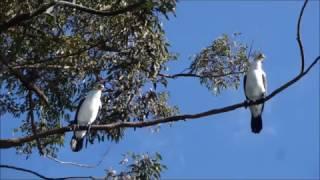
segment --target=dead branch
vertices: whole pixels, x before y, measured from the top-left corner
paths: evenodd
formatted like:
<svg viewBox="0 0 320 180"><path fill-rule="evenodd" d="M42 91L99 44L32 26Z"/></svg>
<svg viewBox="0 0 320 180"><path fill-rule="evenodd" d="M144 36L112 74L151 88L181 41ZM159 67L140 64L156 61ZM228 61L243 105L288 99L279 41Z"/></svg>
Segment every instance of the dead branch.
<svg viewBox="0 0 320 180"><path fill-rule="evenodd" d="M109 146L102 156L100 160L95 164L94 165L78 163L74 162L63 161L57 158L55 158L49 155L45 155L44 157L48 157L47 158L52 160L58 163L65 165L69 165L85 168L94 168L98 167L102 163L105 158L109 153L111 149L111 146Z"/></svg>

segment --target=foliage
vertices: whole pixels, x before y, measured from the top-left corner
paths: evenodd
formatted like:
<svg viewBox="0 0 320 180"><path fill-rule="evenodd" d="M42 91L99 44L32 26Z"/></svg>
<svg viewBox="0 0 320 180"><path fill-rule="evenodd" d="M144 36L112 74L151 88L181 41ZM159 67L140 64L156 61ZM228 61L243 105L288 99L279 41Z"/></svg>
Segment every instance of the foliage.
<svg viewBox="0 0 320 180"><path fill-rule="evenodd" d="M200 53L196 55L190 67L190 72L201 76L200 81L205 86L214 93L218 94L224 89L231 87L238 88L240 83L241 73L245 72L248 65L247 48L245 44L237 42L236 39L240 34L235 32L231 37L225 34L213 41L211 45L202 50Z"/></svg>
<svg viewBox="0 0 320 180"><path fill-rule="evenodd" d="M175 111L166 104L167 97L166 92L147 92L148 85L157 81L157 74L166 67L164 63L171 59L161 22L162 16L174 11L175 1L148 1L140 7L116 16L105 17L79 11L68 7L58 6L49 9L44 13L20 25L14 26L0 34L0 46L1 52L9 61L10 68L1 63L0 87L1 85L0 102L0 114L10 113L18 117L28 112L26 96L29 90L11 73L10 69L19 70L29 81L37 85L48 98L50 105L46 106L36 94L32 96L34 104L33 111L36 115L38 132L60 126L70 121L71 113L77 105L78 101L96 81L102 80L108 89L103 98L104 105L99 118L101 123L109 123L119 121L126 121L143 120L149 115L156 117L168 116L173 115ZM1 6L1 18L1 22L14 17L15 15L34 11L41 5L50 1L34 1L8 1ZM110 9L117 10L138 2L129 0L112 1L108 0L100 1L94 1L76 0L77 4L100 10ZM23 121L18 131L27 135L32 134L30 122ZM104 132L112 139L119 140L122 130L111 132ZM23 153L32 153L31 148L36 146L34 142L19 148ZM63 140L51 138L51 145L63 146ZM49 148L56 153L57 148ZM43 145L48 144L41 139Z"/></svg>
<svg viewBox="0 0 320 180"><path fill-rule="evenodd" d="M159 162L162 160L161 154L157 153L153 156L150 157L148 154L141 154L129 153L125 155L124 154L124 158L120 163L120 164L125 165L127 165L127 170L121 172L121 173L117 174L115 170L111 169L110 168L107 172L106 180L114 180L118 179L120 180L141 179L147 180L156 179L160 179L162 170L167 169L167 167Z"/></svg>
<svg viewBox="0 0 320 180"><path fill-rule="evenodd" d="M224 34L215 40L193 58L188 72L172 75L165 75L167 61L178 58L172 53L168 51L169 44L166 40L162 22L164 18L169 19L170 13L174 14L176 4L176 0L100 0L96 1L74 0L72 2L60 0L42 0L14 1L2 0L0 8L0 118L5 114L10 114L17 118L21 119L21 126L14 130L22 136L34 135L38 132L45 132L51 129L57 129L69 123L71 119L71 114L75 109L76 105L95 82L104 83L108 90L102 95L103 107L95 124L106 124L111 123L123 125L115 122L143 121L174 116L170 119L180 120L186 117L201 117L228 111L247 106L247 103L240 103L220 109L216 109L203 113L192 115L172 116L178 113L178 107L168 105L169 94L166 88L168 82L167 78L175 78L181 76L199 78L201 84L205 86L216 95L228 88L238 88L241 76L247 69L250 56L247 52L247 46L236 41L238 32L231 37ZM159 153L151 157L147 154L140 155L128 152L121 164L128 166L126 170L118 174L113 169L107 172L106 179L160 179L160 173L167 167L159 163L162 159ZM64 145L64 135L53 134L34 141L29 136L29 141L21 146L17 147L17 152L30 155L35 147L40 145L45 154L55 157L60 147ZM300 36L300 22L307 2L306 0L299 15L297 30L297 39L300 49L302 66L300 74L277 89L265 98L258 101L264 102L270 99L302 78L319 61L320 57L316 58L308 68L304 71L304 52ZM104 141L105 136L110 140L118 141L122 139L125 129L114 129L107 131L92 132L86 142ZM20 168L4 165L2 167L25 171L40 176L36 173ZM157 89L158 85L163 85L164 92ZM101 11L109 11L109 15L101 14ZM8 143L18 139L2 140ZM151 121L150 125L160 121ZM128 156L132 163L127 165L129 161Z"/></svg>

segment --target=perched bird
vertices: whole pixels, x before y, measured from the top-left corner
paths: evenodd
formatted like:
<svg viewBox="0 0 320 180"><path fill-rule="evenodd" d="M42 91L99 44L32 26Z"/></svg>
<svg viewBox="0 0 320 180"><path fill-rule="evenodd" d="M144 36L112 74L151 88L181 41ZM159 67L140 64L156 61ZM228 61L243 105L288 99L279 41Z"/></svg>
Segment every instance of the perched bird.
<svg viewBox="0 0 320 180"><path fill-rule="evenodd" d="M267 84L266 75L262 68L262 63L265 58L264 54L260 53L259 53L255 55L254 61L250 63L249 68L245 76L244 77L244 90L247 101L255 101L265 97L266 96ZM251 129L253 133L260 133L263 127L262 120L261 116L264 108L264 103L260 103L262 104L252 105L250 106L251 116Z"/></svg>
<svg viewBox="0 0 320 180"><path fill-rule="evenodd" d="M98 112L102 105L101 100L101 94L104 87L102 84L96 84L92 90L88 92L87 96L85 98L81 100L79 104L75 115L75 119L73 123L74 124L81 125L85 125L83 126L89 125L89 126L95 121L98 114ZM75 131L72 138L70 143L72 151L77 152L81 150L83 146L83 139L87 132L88 131L84 130L82 131Z"/></svg>

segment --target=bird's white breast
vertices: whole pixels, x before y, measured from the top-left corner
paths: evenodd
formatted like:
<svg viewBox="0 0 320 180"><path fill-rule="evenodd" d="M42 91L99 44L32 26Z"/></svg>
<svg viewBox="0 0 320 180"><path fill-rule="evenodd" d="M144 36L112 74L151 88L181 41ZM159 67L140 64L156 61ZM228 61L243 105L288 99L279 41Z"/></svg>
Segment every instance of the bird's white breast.
<svg viewBox="0 0 320 180"><path fill-rule="evenodd" d="M101 105L101 101L100 99L101 95L101 91L91 91L85 99L79 110L77 118L77 123L80 125L88 125L92 124L95 120L97 116L99 109ZM86 132L87 131L77 131L76 133L76 137L81 138L85 136Z"/></svg>
<svg viewBox="0 0 320 180"><path fill-rule="evenodd" d="M99 109L99 108L101 105L100 95L98 94L94 94L96 95L89 96L85 99L78 113L78 123L81 125L86 125L90 124L96 119Z"/></svg>
<svg viewBox="0 0 320 180"><path fill-rule="evenodd" d="M247 75L246 86L246 93L247 97L251 100L257 100L261 98L263 94L264 93L266 92L263 81L263 76L264 72L260 69L256 69L248 71Z"/></svg>

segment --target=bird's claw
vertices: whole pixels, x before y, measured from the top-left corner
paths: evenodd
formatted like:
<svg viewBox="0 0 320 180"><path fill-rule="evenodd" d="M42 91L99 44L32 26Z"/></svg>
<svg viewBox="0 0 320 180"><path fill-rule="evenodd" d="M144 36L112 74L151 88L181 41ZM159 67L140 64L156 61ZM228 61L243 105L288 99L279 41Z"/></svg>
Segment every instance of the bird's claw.
<svg viewBox="0 0 320 180"><path fill-rule="evenodd" d="M79 130L80 125L79 124L76 124L72 125L71 129L75 132L78 128Z"/></svg>
<svg viewBox="0 0 320 180"><path fill-rule="evenodd" d="M92 125L90 123L88 126L87 136L88 134L88 138L90 141L92 137L91 136L91 132L90 134L91 128Z"/></svg>
<svg viewBox="0 0 320 180"><path fill-rule="evenodd" d="M244 105L245 109L247 109L248 105L250 102L250 100L246 100L245 103L245 107Z"/></svg>

